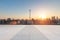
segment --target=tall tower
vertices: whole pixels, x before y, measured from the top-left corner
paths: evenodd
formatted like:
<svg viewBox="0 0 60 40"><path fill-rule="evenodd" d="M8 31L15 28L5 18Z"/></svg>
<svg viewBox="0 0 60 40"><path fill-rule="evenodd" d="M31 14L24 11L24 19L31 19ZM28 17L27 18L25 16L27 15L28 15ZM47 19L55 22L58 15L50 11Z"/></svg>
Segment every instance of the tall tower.
<svg viewBox="0 0 60 40"><path fill-rule="evenodd" d="M29 19L31 19L31 9L29 9Z"/></svg>

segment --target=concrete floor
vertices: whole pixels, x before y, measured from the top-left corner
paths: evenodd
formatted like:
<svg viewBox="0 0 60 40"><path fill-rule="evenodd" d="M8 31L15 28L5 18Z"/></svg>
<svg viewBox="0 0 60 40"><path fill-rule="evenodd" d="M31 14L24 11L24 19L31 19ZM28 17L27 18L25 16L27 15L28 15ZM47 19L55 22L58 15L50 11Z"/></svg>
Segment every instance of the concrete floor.
<svg viewBox="0 0 60 40"><path fill-rule="evenodd" d="M60 25L0 25L0 40L60 40Z"/></svg>
<svg viewBox="0 0 60 40"><path fill-rule="evenodd" d="M11 40L47 40L49 39L45 37L38 29L33 26L26 26L26 27L17 33Z"/></svg>

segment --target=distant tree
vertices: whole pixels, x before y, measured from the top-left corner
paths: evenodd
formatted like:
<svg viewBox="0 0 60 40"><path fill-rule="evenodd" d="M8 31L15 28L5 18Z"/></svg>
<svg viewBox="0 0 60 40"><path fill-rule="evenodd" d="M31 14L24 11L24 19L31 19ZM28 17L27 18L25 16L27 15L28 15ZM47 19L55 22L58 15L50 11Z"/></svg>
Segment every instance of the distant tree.
<svg viewBox="0 0 60 40"><path fill-rule="evenodd" d="M11 18L7 18L7 24L10 24L11 20Z"/></svg>

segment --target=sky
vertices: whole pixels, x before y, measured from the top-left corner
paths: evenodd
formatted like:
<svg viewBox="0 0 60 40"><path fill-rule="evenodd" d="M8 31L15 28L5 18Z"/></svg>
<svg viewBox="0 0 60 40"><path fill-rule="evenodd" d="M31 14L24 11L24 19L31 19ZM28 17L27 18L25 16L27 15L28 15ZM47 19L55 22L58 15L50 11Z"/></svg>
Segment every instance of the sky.
<svg viewBox="0 0 60 40"><path fill-rule="evenodd" d="M25 18L29 18L29 9L31 9L31 17L34 18L39 18L40 15L41 17L41 14L45 14L47 17L56 16L60 16L60 1L58 0L0 0L0 18L11 18L20 19Z"/></svg>

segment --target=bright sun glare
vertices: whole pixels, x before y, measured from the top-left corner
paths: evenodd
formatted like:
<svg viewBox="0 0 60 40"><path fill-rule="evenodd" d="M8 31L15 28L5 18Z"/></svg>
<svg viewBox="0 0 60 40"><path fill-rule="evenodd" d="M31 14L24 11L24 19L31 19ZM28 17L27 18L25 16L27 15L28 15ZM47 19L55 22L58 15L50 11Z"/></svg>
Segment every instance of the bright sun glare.
<svg viewBox="0 0 60 40"><path fill-rule="evenodd" d="M46 13L44 12L43 11L40 15L41 20L42 19L45 19L46 17Z"/></svg>
<svg viewBox="0 0 60 40"><path fill-rule="evenodd" d="M40 15L42 19L45 19L46 17L46 15L44 14L42 14Z"/></svg>

